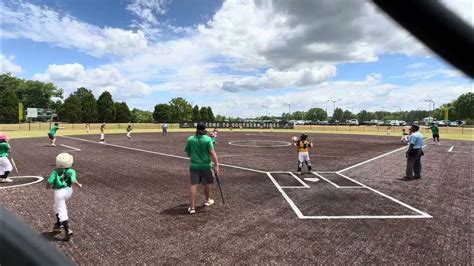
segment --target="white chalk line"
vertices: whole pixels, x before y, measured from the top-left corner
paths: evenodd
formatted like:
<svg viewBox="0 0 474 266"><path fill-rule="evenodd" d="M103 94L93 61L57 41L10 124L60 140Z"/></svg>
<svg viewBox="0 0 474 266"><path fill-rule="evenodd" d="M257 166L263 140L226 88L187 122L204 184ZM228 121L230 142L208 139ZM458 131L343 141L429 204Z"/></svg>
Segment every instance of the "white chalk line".
<svg viewBox="0 0 474 266"><path fill-rule="evenodd" d="M432 218L432 216L413 207L399 200L385 194L362 183L351 178L340 173L337 174L339 174L343 177L372 191L378 194L395 202L409 209L418 213L426 218Z"/></svg>
<svg viewBox="0 0 474 266"><path fill-rule="evenodd" d="M13 188L26 186L35 184L40 182L44 180L44 178L40 176L14 176L9 178L14 179L30 178L34 178L38 179L32 182L16 185L8 186L4 186L0 187L0 189L8 189Z"/></svg>
<svg viewBox="0 0 474 266"><path fill-rule="evenodd" d="M267 175L287 202L296 214L298 218L302 219L304 216L299 209L291 199L276 181L271 174L267 172Z"/></svg>
<svg viewBox="0 0 474 266"><path fill-rule="evenodd" d="M309 219L304 216L299 209L291 199L284 191L281 187L271 175L269 172L254 169L243 167L225 164L219 164L222 166L255 172L268 174L267 175L274 184L293 210L297 215L301 219ZM170 157L182 159L189 160L189 158L181 156L157 152L140 149L107 143L98 143L95 141L72 137L62 136L64 138L82 141L96 144L109 146L131 150ZM377 194L384 195L388 198L398 203L402 203L401 205L405 206L409 206L409 209L415 210L415 212L419 213L424 217L410 216L405 216L408 218L431 218L433 217L389 196L375 190L358 182L355 182L377 193ZM400 150L407 147L403 147L403 148L393 151L366 161L362 163L357 164L349 168L338 171L337 173L339 173L352 168L374 160L390 154ZM395 218L399 218L402 216L382 216L385 217ZM313 219L327 219L325 218L310 218ZM361 219L365 216L356 216ZM323 179L331 183L331 182L323 177ZM340 216L343 217L353 217L351 216ZM326 216L329 217L338 217L336 216ZM340 187L335 184L333 183L336 187ZM325 217L323 216L315 216L318 217ZM342 219L348 219L346 218L339 218ZM308 217L313 217L311 216L305 216ZM376 217L374 216L368 216L371 217ZM336 218L330 218L333 219L338 219ZM317 176L321 177L320 175Z"/></svg>
<svg viewBox="0 0 474 266"><path fill-rule="evenodd" d="M244 140L240 141L231 141L227 143L230 145L242 147L255 147L253 148L267 147L271 148L272 147L284 147L291 146L291 143L283 141L279 141L263 140ZM244 144L247 142L257 142L276 143L281 143L279 144L259 145ZM245 143L243 144L237 144L239 143Z"/></svg>
<svg viewBox="0 0 474 266"><path fill-rule="evenodd" d="M62 144L60 144L60 146L68 148L75 151L81 151L81 149L66 145Z"/></svg>
<svg viewBox="0 0 474 266"><path fill-rule="evenodd" d="M469 154L469 152L461 151L455 151L453 150L455 146L453 146L447 151L451 153L456 153Z"/></svg>
<svg viewBox="0 0 474 266"><path fill-rule="evenodd" d="M189 160L189 158L187 157L169 154L158 152L152 151L136 148L118 145L114 144L106 143L99 143L95 141L84 139L66 136L61 136L64 138L82 141L92 143L99 145L109 146L114 147L131 150L143 152L158 155L175 158L187 160ZM226 167L249 171L261 173L266 173L266 171L262 171L260 170L243 167L232 165L219 163L219 166L226 166Z"/></svg>

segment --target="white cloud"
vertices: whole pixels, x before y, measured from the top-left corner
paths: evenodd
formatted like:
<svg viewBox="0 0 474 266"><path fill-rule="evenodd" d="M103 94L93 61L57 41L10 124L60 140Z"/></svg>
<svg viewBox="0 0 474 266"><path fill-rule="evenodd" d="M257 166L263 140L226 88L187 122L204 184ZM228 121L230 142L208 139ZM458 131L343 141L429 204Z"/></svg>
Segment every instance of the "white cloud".
<svg viewBox="0 0 474 266"><path fill-rule="evenodd" d="M20 73L23 71L22 67L18 65L13 62L14 58L14 56L6 56L2 54L0 54L0 72L1 74L6 73L10 73L15 75Z"/></svg>
<svg viewBox="0 0 474 266"><path fill-rule="evenodd" d="M38 6L30 3L20 2L14 2L13 6L0 3L2 11L2 38L22 38L32 40L38 42L45 42L60 47L78 49L94 56L100 57L107 54L125 56L132 55L147 47L147 41L143 32L139 31L135 32L128 30L107 27L101 28L81 21L67 14L61 14L45 6Z"/></svg>
<svg viewBox="0 0 474 266"><path fill-rule="evenodd" d="M448 79L453 78L463 77L464 75L463 73L457 70L453 69L448 69L444 68L434 69L421 70L420 68L416 68L402 75L392 76L392 78L400 78L414 80L428 80L434 78L444 78Z"/></svg>
<svg viewBox="0 0 474 266"><path fill-rule="evenodd" d="M277 89L292 87L302 87L313 86L327 81L336 75L336 66L327 65L319 68L301 68L296 70L280 71L273 69L268 69L264 74L257 76L249 76L240 78L234 81L225 81L222 86L223 90L232 92L236 92L244 90Z"/></svg>
<svg viewBox="0 0 474 266"><path fill-rule="evenodd" d="M110 66L106 66L92 69L85 69L80 63L73 63L75 64L55 65L56 64L49 65L47 70L43 73L34 75L34 79L46 82L52 82L59 87L64 89L66 96L80 87L85 87L93 91L96 96L106 90L112 93L115 100L125 100L131 98L140 98L151 94L153 90L149 85L137 80L130 80L124 77L117 69Z"/></svg>

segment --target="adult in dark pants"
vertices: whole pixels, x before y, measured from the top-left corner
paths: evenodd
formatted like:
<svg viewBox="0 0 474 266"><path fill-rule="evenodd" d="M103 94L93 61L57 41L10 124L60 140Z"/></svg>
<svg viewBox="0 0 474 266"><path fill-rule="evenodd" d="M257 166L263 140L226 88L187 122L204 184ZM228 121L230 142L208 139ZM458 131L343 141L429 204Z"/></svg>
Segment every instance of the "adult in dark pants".
<svg viewBox="0 0 474 266"><path fill-rule="evenodd" d="M203 184L206 199L205 206L210 206L214 204L214 200L212 197L212 187L214 180L214 176L213 169L216 174L219 174L219 166L216 151L215 153L213 142L211 138L207 134L205 123L199 122L196 129L196 134L188 138L185 150L190 160L190 177L191 181L190 190L190 206L187 211L191 214L195 214L197 188L199 184Z"/></svg>
<svg viewBox="0 0 474 266"><path fill-rule="evenodd" d="M411 133L412 133L409 139L409 147L406 153L407 163L406 170L406 174L403 180L412 180L421 178L421 172L422 168L421 161L421 157L423 154L422 148L423 146L423 137L419 131L419 126L413 124L410 129Z"/></svg>

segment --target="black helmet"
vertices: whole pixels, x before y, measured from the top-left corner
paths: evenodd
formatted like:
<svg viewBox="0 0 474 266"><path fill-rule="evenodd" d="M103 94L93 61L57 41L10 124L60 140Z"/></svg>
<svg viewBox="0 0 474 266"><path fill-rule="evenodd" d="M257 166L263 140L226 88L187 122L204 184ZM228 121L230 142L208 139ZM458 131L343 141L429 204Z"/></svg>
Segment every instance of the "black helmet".
<svg viewBox="0 0 474 266"><path fill-rule="evenodd" d="M303 133L300 138L300 139L305 140L307 139L308 135L305 133Z"/></svg>

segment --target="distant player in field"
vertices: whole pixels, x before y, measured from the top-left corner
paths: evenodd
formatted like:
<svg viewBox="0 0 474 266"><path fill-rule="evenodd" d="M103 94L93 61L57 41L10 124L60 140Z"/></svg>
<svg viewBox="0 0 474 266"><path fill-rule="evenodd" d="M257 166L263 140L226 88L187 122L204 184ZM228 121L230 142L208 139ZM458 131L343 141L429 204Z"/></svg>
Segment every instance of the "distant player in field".
<svg viewBox="0 0 474 266"><path fill-rule="evenodd" d="M313 144L312 141L308 141L308 135L304 132L300 137L300 139L295 141L294 144L297 148L298 154L298 166L296 174L301 175L302 168L304 162L307 166L309 172L313 169L312 168L309 155L309 148L313 148Z"/></svg>
<svg viewBox="0 0 474 266"><path fill-rule="evenodd" d="M100 128L101 133L100 138L100 143L105 143L105 128L106 124L104 123L103 123Z"/></svg>
<svg viewBox="0 0 474 266"><path fill-rule="evenodd" d="M213 142L213 144L216 144L216 139L218 135L218 131L217 128L214 128L213 133L212 131L209 135L211 138Z"/></svg>
<svg viewBox="0 0 474 266"><path fill-rule="evenodd" d="M407 144L409 140L410 128L409 126L405 126L402 128L402 132L401 143L407 142Z"/></svg>
<svg viewBox="0 0 474 266"><path fill-rule="evenodd" d="M133 131L132 126L133 125L129 124L126 130L127 132L127 137L130 141L132 139L131 135L132 131Z"/></svg>
<svg viewBox="0 0 474 266"><path fill-rule="evenodd" d="M85 127L86 127L86 132L89 133L90 129L90 125L88 122Z"/></svg>
<svg viewBox="0 0 474 266"><path fill-rule="evenodd" d="M73 233L69 226L69 220L66 202L72 195L73 191L72 187L73 183L79 187L83 186L77 181L76 172L72 167L73 163L73 156L67 153L61 153L56 158L56 168L51 173L46 185L48 189L51 188L54 190L54 202L53 209L56 216L56 223L54 224L53 231L60 231L62 227L65 233L64 237L64 241L69 241L70 237Z"/></svg>
<svg viewBox="0 0 474 266"><path fill-rule="evenodd" d="M386 135L391 135L392 126L390 124L389 126L388 124L387 129Z"/></svg>
<svg viewBox="0 0 474 266"><path fill-rule="evenodd" d="M9 143L8 142L8 138L5 134L0 134L0 183L8 183L14 181L8 177L10 173L12 170L12 166L8 158L10 154L11 147Z"/></svg>
<svg viewBox="0 0 474 266"><path fill-rule="evenodd" d="M51 143L51 146L56 146L55 141L56 143L56 136L55 136L57 132L60 128L58 123L54 123L54 125L49 132L48 135L49 138Z"/></svg>
<svg viewBox="0 0 474 266"><path fill-rule="evenodd" d="M168 136L168 125L166 122L162 124L162 136Z"/></svg>
<svg viewBox="0 0 474 266"><path fill-rule="evenodd" d="M433 139L433 142L438 144L439 146L440 144L439 128L436 124L432 123L431 124L431 125L429 129L431 130Z"/></svg>

